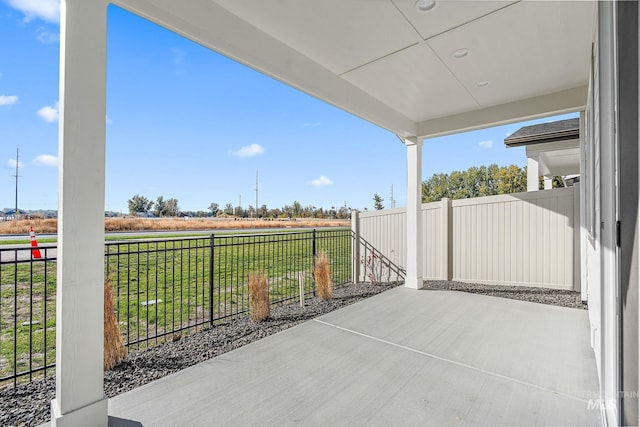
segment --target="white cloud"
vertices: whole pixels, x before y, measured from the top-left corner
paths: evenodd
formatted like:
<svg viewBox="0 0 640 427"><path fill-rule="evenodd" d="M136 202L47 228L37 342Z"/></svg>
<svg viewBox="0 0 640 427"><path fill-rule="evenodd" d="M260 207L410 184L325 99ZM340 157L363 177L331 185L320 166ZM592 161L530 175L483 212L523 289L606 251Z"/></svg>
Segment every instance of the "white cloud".
<svg viewBox="0 0 640 427"><path fill-rule="evenodd" d="M36 37L41 43L46 44L51 44L59 42L59 34L54 32L51 32L47 30L43 27L39 27L36 32Z"/></svg>
<svg viewBox="0 0 640 427"><path fill-rule="evenodd" d="M10 168L15 168L16 166L16 159L9 159L7 163ZM18 167L20 168L24 167L24 166L23 162L19 161L18 163Z"/></svg>
<svg viewBox="0 0 640 427"><path fill-rule="evenodd" d="M19 96L11 95L0 95L0 106L4 106L11 105L17 102L19 98L17 97Z"/></svg>
<svg viewBox="0 0 640 427"><path fill-rule="evenodd" d="M40 166L57 167L58 165L58 158L55 156L46 154L42 154L33 159L32 163L35 165Z"/></svg>
<svg viewBox="0 0 640 427"><path fill-rule="evenodd" d="M317 187L327 186L333 184L333 181L327 177L323 175L318 178L310 182L310 185Z"/></svg>
<svg viewBox="0 0 640 427"><path fill-rule="evenodd" d="M258 144L252 144L250 145L241 147L239 150L232 152L232 154L238 157L250 157L258 155L264 153L264 148Z"/></svg>
<svg viewBox="0 0 640 427"><path fill-rule="evenodd" d="M489 149L493 147L494 143L492 140L483 140L485 141L480 141L478 144L479 147L485 149Z"/></svg>
<svg viewBox="0 0 640 427"><path fill-rule="evenodd" d="M47 106L43 107L37 111L37 115L41 118L46 122L54 122L58 121L59 111L58 106L59 106L57 101L53 106Z"/></svg>
<svg viewBox="0 0 640 427"><path fill-rule="evenodd" d="M21 11L24 15L24 21L29 22L35 19L39 19L53 23L59 23L60 15L60 0L7 0L8 5L13 8Z"/></svg>

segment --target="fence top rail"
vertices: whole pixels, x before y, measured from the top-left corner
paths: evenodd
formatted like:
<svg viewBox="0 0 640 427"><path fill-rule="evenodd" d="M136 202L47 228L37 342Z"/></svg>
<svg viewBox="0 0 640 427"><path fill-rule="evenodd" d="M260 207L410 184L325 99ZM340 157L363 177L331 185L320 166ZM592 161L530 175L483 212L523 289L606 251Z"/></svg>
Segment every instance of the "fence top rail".
<svg viewBox="0 0 640 427"><path fill-rule="evenodd" d="M0 252L4 252L17 251L27 250L32 248L29 243L24 244L10 245L0 245ZM38 244L36 249L53 249L57 248L57 243L45 243L43 244Z"/></svg>
<svg viewBox="0 0 640 427"><path fill-rule="evenodd" d="M201 236L189 236L181 237L159 238L155 237L151 238L129 239L119 240L114 240L106 241L105 244L106 246L110 246L132 244L141 244L171 242L183 241L187 241L208 240L210 237L210 235L203 235Z"/></svg>
<svg viewBox="0 0 640 427"><path fill-rule="evenodd" d="M526 202L543 199L548 199L562 197L572 197L575 191L575 187L567 187L565 188L558 188L546 190L518 193L505 194L463 199L452 200L451 203L452 208L474 205L481 205L498 203L513 202L521 201Z"/></svg>
<svg viewBox="0 0 640 427"><path fill-rule="evenodd" d="M238 233L226 231L221 231L218 235L215 231L207 230L205 234L194 236L159 238L155 237L151 238L129 239L105 242L105 245L109 246L142 243L157 243L181 241L206 240L210 239L213 234L216 238L257 236L264 235L286 234L303 233L307 233L311 231L307 231L300 232L296 231L275 233Z"/></svg>

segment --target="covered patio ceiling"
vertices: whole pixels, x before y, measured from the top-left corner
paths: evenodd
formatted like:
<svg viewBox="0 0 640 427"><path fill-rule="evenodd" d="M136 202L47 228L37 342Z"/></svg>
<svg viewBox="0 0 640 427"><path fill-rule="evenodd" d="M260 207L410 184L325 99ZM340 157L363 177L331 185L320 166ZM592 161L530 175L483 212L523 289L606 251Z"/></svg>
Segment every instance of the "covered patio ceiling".
<svg viewBox="0 0 640 427"><path fill-rule="evenodd" d="M115 0L113 3L251 67L387 129L403 137L429 137L583 109L586 102L596 10L596 1L473 1L437 0L431 10L420 13L413 0L193 0L186 2L167 0Z"/></svg>

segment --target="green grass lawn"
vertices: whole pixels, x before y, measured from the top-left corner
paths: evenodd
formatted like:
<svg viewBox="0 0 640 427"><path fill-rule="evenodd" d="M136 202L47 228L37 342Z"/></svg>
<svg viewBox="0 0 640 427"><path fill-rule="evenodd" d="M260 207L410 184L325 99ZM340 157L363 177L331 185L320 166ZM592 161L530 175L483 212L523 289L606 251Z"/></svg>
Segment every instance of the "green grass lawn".
<svg viewBox="0 0 640 427"><path fill-rule="evenodd" d="M208 237L174 240L156 240L108 242L105 248L105 275L113 286L114 302L124 341L132 344L130 350L156 344L173 338L174 333L190 333L210 323L213 309L213 321L243 315L248 309L247 276L254 271L265 271L268 277L272 303L298 297L301 279L306 293L312 293L313 243L310 231L242 236L235 234L216 236L212 259L211 241ZM28 261L0 266L0 378L53 364L55 360L55 311L56 261ZM325 250L331 261L334 283L345 283L351 279L351 236L349 231L316 232L316 251ZM29 324L30 319L38 323Z"/></svg>

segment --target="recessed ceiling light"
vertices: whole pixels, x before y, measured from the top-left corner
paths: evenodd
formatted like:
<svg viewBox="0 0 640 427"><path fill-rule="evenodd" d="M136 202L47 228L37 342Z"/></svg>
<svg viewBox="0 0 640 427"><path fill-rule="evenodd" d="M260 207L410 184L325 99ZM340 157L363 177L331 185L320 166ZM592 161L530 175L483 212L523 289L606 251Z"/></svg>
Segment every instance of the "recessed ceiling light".
<svg viewBox="0 0 640 427"><path fill-rule="evenodd" d="M466 57L470 52L469 50L465 48L461 48L453 52L451 55L454 59L460 59Z"/></svg>
<svg viewBox="0 0 640 427"><path fill-rule="evenodd" d="M485 80L483 81L479 81L475 83L475 87L478 88L482 88L487 86L491 83L490 82Z"/></svg>
<svg viewBox="0 0 640 427"><path fill-rule="evenodd" d="M417 0L415 4L415 7L418 12L425 13L430 11L435 8L436 4L436 0Z"/></svg>

